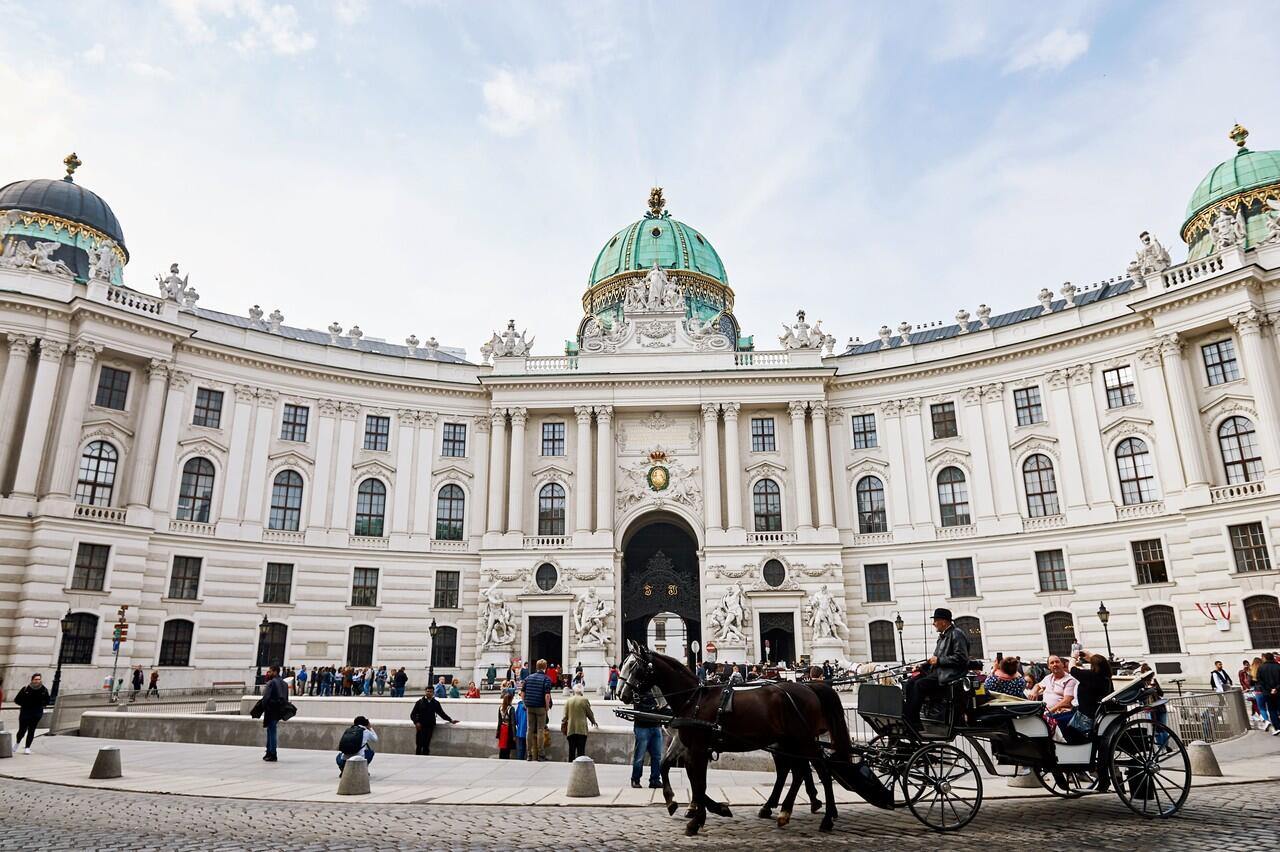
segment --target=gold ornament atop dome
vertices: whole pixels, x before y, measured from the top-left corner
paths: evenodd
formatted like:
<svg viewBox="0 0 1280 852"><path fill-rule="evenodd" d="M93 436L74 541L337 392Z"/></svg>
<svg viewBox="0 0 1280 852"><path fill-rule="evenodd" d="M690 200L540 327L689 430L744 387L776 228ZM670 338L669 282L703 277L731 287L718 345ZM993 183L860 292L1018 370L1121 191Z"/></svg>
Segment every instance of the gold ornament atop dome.
<svg viewBox="0 0 1280 852"><path fill-rule="evenodd" d="M77 168L81 166L82 162L78 157L74 151L66 157L62 161L66 168L66 175L65 179L69 181L73 180L73 174Z"/></svg>
<svg viewBox="0 0 1280 852"><path fill-rule="evenodd" d="M1249 132L1246 128L1236 123L1227 136L1240 148L1244 148Z"/></svg>
<svg viewBox="0 0 1280 852"><path fill-rule="evenodd" d="M648 200L649 218L657 218L664 215L666 202L661 187L652 187Z"/></svg>

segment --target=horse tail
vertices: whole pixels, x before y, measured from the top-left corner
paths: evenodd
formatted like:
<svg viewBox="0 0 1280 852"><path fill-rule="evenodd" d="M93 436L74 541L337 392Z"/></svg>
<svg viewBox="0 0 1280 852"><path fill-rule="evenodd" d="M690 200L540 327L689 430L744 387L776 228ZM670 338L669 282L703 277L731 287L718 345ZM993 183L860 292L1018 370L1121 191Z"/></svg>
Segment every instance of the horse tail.
<svg viewBox="0 0 1280 852"><path fill-rule="evenodd" d="M824 714L836 759L847 760L852 756L851 738L843 705L836 690L822 682L809 684L817 695Z"/></svg>

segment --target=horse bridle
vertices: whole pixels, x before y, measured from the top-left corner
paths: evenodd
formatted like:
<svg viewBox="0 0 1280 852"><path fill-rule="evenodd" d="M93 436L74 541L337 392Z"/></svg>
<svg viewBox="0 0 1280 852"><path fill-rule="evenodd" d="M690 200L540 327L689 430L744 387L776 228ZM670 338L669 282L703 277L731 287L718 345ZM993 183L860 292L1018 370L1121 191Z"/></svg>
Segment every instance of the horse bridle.
<svg viewBox="0 0 1280 852"><path fill-rule="evenodd" d="M623 678L620 671L620 679L622 683L630 688L635 696L653 689L654 667L651 659L647 660L636 654L629 655L636 660L638 665L643 666L644 676L639 682L632 680L630 675Z"/></svg>

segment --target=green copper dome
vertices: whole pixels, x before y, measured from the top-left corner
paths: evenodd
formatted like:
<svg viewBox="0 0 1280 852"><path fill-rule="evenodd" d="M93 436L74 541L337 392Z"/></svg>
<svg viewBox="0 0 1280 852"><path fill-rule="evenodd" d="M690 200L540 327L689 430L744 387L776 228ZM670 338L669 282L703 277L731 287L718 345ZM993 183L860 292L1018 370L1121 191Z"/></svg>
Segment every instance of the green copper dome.
<svg viewBox="0 0 1280 852"><path fill-rule="evenodd" d="M1189 248L1189 260L1196 260L1219 250L1212 230L1221 216L1235 217L1243 227L1243 247L1252 248L1266 238L1272 213L1267 205L1280 199L1280 151L1252 151L1244 146L1249 131L1237 124L1227 136L1239 147L1234 156L1213 168L1197 187L1188 204L1180 235Z"/></svg>
<svg viewBox="0 0 1280 852"><path fill-rule="evenodd" d="M696 272L727 284L727 275L719 255L706 238L694 228L670 217L660 191L655 189L650 198L650 212L642 219L618 231L602 248L590 272L588 287L621 273L646 271L656 264L664 269Z"/></svg>
<svg viewBox="0 0 1280 852"><path fill-rule="evenodd" d="M1199 184L1188 203L1185 220L1189 222L1201 211L1219 201L1243 192L1268 185L1280 183L1280 151L1252 151L1246 148L1240 148L1236 155L1215 167Z"/></svg>

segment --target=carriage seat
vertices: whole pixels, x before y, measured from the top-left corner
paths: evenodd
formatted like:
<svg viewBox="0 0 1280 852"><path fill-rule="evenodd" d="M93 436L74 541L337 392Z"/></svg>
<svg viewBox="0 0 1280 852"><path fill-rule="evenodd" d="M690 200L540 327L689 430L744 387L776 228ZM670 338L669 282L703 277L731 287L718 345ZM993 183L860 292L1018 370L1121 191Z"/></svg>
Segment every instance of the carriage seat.
<svg viewBox="0 0 1280 852"><path fill-rule="evenodd" d="M1025 699L999 694L992 694L989 700L974 709L971 714L976 722L986 722L990 721L1042 715L1045 710L1045 702Z"/></svg>

